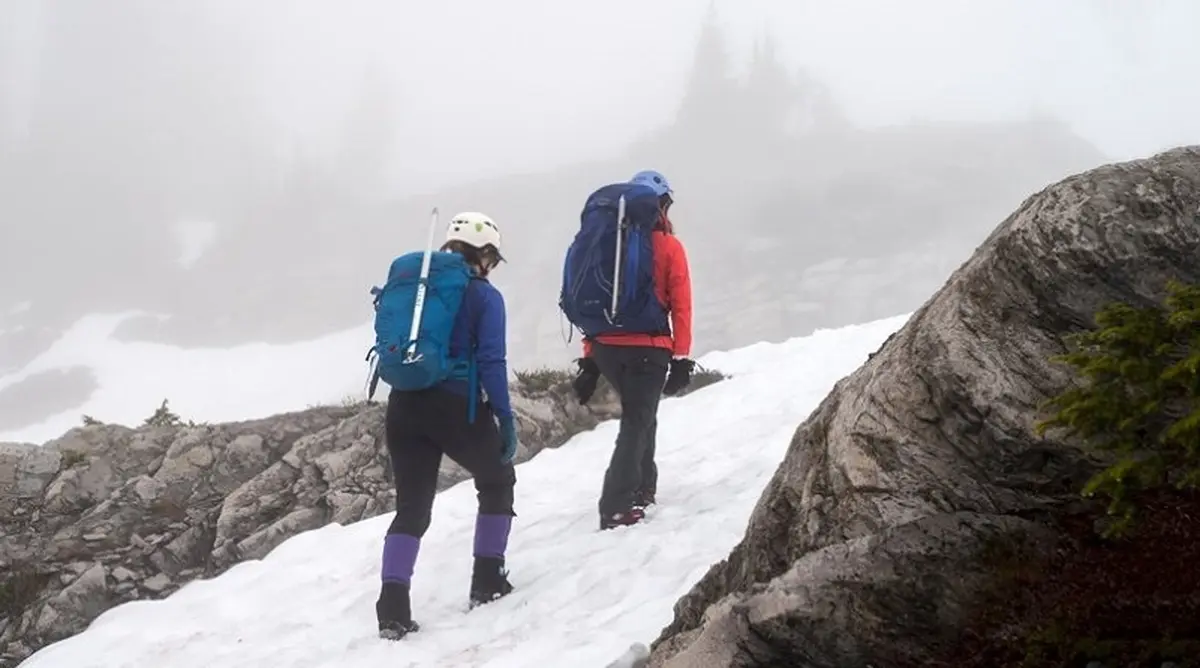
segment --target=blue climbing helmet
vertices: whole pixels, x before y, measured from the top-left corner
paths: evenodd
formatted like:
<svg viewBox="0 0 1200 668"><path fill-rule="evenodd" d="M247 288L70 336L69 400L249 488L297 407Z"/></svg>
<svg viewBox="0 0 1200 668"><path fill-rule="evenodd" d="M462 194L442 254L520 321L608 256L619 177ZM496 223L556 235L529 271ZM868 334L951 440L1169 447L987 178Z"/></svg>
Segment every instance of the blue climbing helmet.
<svg viewBox="0 0 1200 668"><path fill-rule="evenodd" d="M659 172L654 170L643 170L634 175L630 180L630 183L641 184L651 187L659 197L670 194L673 192L665 176Z"/></svg>

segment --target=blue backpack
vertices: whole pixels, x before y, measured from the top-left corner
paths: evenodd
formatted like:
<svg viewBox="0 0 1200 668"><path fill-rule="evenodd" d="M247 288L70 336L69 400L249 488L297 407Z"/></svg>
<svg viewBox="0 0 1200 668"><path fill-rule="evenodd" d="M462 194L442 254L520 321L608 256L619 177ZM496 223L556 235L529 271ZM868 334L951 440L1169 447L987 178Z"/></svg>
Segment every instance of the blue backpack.
<svg viewBox="0 0 1200 668"><path fill-rule="evenodd" d="M666 311L655 294L652 234L660 218L658 195L647 185L620 183L603 186L588 197L581 212L581 226L565 256L559 306L569 322L588 338L615 332L670 334L670 329Z"/></svg>
<svg viewBox="0 0 1200 668"><path fill-rule="evenodd" d="M461 254L441 251L415 251L395 258L390 267L387 281L383 288L373 287L375 315L374 326L376 341L368 354L368 362L374 356L376 363L367 397L373 397L379 378L396 390L415 391L430 388L449 379L465 379L471 384L474 397L476 378L474 358L457 359L450 357L450 341L456 318L466 292L476 275Z"/></svg>

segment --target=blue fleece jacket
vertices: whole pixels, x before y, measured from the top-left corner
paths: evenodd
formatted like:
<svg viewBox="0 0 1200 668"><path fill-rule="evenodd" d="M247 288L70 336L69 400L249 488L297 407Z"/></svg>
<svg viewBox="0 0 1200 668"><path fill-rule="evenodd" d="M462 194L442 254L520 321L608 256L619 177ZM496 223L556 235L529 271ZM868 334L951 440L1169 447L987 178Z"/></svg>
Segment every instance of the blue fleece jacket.
<svg viewBox="0 0 1200 668"><path fill-rule="evenodd" d="M451 335L450 356L466 358L468 350L475 349L480 388L485 392L497 417L504 418L512 416L508 385L506 353L506 307L501 293L487 279L472 280L465 294ZM444 388L466 396L468 392L468 382L459 380L443 382Z"/></svg>

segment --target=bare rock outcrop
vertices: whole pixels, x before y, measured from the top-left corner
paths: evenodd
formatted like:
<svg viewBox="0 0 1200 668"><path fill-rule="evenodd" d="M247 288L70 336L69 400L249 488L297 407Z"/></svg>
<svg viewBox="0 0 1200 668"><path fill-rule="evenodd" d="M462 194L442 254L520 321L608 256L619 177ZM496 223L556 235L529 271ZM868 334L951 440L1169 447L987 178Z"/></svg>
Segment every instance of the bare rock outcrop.
<svg viewBox="0 0 1200 668"><path fill-rule="evenodd" d="M1048 359L1065 351L1063 335L1091 325L1094 312L1114 300L1146 305L1162 298L1167 280L1200 281L1200 147L1186 147L1146 159L1101 167L1055 183L1026 200L870 360L842 381L798 429L785 458L757 504L741 542L675 605L675 618L654 644L649 665L666 668L834 667L928 665L962 628L964 610L992 579L981 555L1000 545L1047 551L1061 537L1044 518L1074 497L1096 465L1076 444L1036 435L1034 428L1041 404L1071 382L1066 370Z"/></svg>
<svg viewBox="0 0 1200 668"><path fill-rule="evenodd" d="M192 579L215 576L239 561L261 557L293 534L335 522L344 524L392 511L394 500L391 471L383 438L384 405L363 404L355 406L328 406L256 420L226 424L127 427L102 423L78 428L47 444L0 444L0 666L10 666L49 642L77 633L102 612L125 601L166 596ZM513 396L521 443L517 460L522 461L620 413L615 394L604 384L587 408L577 405L563 376L550 374L538 387L518 383ZM439 489L470 477L447 458L440 472Z"/></svg>

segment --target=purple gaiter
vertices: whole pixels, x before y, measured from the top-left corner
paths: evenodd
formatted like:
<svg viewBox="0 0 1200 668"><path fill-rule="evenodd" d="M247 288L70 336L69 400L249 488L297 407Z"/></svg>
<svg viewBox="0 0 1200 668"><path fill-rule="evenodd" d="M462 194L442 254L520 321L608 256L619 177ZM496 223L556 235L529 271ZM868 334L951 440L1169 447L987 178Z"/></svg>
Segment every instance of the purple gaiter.
<svg viewBox="0 0 1200 668"><path fill-rule="evenodd" d="M511 526L512 516L508 515L496 515L478 514L476 521L474 539L474 557L504 558Z"/></svg>
<svg viewBox="0 0 1200 668"><path fill-rule="evenodd" d="M398 582L408 585L411 580L419 548L420 540L414 536L403 534L390 534L386 536L382 559L381 578L383 582Z"/></svg>

